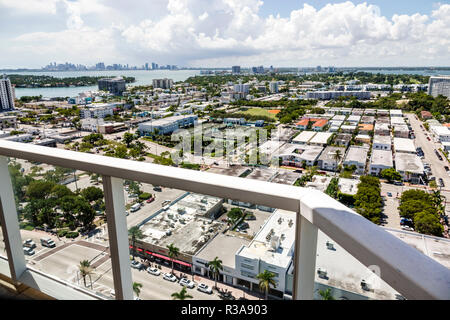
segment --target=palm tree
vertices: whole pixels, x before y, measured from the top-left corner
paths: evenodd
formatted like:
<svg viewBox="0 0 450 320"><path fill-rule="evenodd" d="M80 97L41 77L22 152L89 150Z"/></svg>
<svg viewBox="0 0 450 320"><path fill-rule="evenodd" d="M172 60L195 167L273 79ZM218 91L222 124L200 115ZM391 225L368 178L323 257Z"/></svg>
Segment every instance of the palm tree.
<svg viewBox="0 0 450 320"><path fill-rule="evenodd" d="M84 281L84 285L86 288L86 276L89 276L90 280L91 278L91 274L93 274L93 269L90 265L90 262L87 260L82 260L84 261L80 261L80 263L78 267L79 269L79 271ZM91 282L91 287L92 285L92 280Z"/></svg>
<svg viewBox="0 0 450 320"><path fill-rule="evenodd" d="M319 290L319 294L322 298L322 300L335 300L332 294L331 295L331 291L329 287L328 289L324 290Z"/></svg>
<svg viewBox="0 0 450 320"><path fill-rule="evenodd" d="M218 259L217 255L214 259L214 260L208 262L209 269L212 273L213 272L215 280L215 287L217 290L217 279L219 274L219 270L223 270L222 261L223 260Z"/></svg>
<svg viewBox="0 0 450 320"><path fill-rule="evenodd" d="M179 248L175 247L173 243L167 246L167 247L169 251L168 254L172 261L172 272L171 272L173 275L174 263L174 258L178 256L179 252Z"/></svg>
<svg viewBox="0 0 450 320"><path fill-rule="evenodd" d="M271 284L275 289L276 287L276 283L274 279L275 275L275 274L267 270L263 271L265 272L260 273L255 277L260 280L259 281L259 285L260 289L265 291L265 300L268 300L268 292Z"/></svg>
<svg viewBox="0 0 450 320"><path fill-rule="evenodd" d="M184 300L188 298L194 298L191 295L187 294L187 291L185 287L183 287L179 293L177 292L176 292L171 295L175 301L177 299L181 300Z"/></svg>
<svg viewBox="0 0 450 320"><path fill-rule="evenodd" d="M141 230L136 226L132 226L128 231L129 237L130 235L132 239L132 243L133 249L132 251L133 261L135 258L136 251L135 244L136 239L141 239L144 237Z"/></svg>
<svg viewBox="0 0 450 320"><path fill-rule="evenodd" d="M333 157L334 161L335 159L336 165L336 173L337 171L338 164L342 158L341 150L337 149L334 154Z"/></svg>
<svg viewBox="0 0 450 320"><path fill-rule="evenodd" d="M139 297L139 295L141 291L141 289L143 286L141 283L133 282L133 290L137 297Z"/></svg>

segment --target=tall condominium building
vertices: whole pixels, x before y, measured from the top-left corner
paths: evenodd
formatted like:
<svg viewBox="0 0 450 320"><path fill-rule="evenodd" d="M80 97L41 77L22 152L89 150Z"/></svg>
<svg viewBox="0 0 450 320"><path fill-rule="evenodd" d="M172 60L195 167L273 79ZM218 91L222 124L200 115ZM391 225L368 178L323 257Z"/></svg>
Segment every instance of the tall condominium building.
<svg viewBox="0 0 450 320"><path fill-rule="evenodd" d="M117 78L104 78L99 80L98 83L99 90L106 91L107 91L117 96L120 96L126 89L125 81L124 79L120 77L115 77Z"/></svg>
<svg viewBox="0 0 450 320"><path fill-rule="evenodd" d="M271 93L278 93L278 82L274 81L273 81L269 83L269 89Z"/></svg>
<svg viewBox="0 0 450 320"><path fill-rule="evenodd" d="M428 94L434 96L432 97L437 97L438 95L442 95L447 97L450 98L450 76L439 76L433 77L433 76L429 78L428 90Z"/></svg>
<svg viewBox="0 0 450 320"><path fill-rule="evenodd" d="M169 89L173 87L173 81L174 80L165 78L163 79L153 79L153 88L156 88Z"/></svg>
<svg viewBox="0 0 450 320"><path fill-rule="evenodd" d="M13 110L14 108L14 100L15 98L14 89L11 84L10 80L4 76L4 77L0 79L0 112L5 111Z"/></svg>
<svg viewBox="0 0 450 320"><path fill-rule="evenodd" d="M240 66L232 66L232 73L235 74L239 74L241 71Z"/></svg>

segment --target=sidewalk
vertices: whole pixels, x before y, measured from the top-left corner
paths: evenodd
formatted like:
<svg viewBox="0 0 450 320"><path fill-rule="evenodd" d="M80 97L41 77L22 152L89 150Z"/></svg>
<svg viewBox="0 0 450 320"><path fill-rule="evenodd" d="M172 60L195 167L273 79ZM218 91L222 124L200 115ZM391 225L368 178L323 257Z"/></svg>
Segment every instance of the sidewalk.
<svg viewBox="0 0 450 320"><path fill-rule="evenodd" d="M228 291L237 299L244 297L249 300L257 300L264 299L264 295L262 294L259 296L253 292L249 293L246 289L245 293L244 290L218 281L216 286L222 291ZM197 274L194 274L194 282L198 285L199 283L203 283L207 285L213 289L213 294L220 295L214 287L215 283L213 279L210 279L206 277L201 276ZM155 262L148 261L153 266L157 265L161 266L161 273L170 273L172 270L170 266L168 268L166 265ZM174 268L174 274L179 278L182 274L188 277L186 278L192 281L192 274L181 271ZM147 260L141 259L141 262ZM135 258L139 261L140 258Z"/></svg>

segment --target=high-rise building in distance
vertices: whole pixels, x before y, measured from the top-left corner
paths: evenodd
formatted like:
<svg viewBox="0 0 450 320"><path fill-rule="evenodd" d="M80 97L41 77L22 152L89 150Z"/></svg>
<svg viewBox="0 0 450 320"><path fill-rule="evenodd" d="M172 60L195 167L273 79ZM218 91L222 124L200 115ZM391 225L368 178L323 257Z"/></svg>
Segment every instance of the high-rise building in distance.
<svg viewBox="0 0 450 320"><path fill-rule="evenodd" d="M6 78L6 76L2 76L4 77L0 79L0 112L12 110L14 109L14 101L15 97L14 90L13 86L11 84L10 79Z"/></svg>
<svg viewBox="0 0 450 320"><path fill-rule="evenodd" d="M446 98L450 98L450 76L431 76L429 80L428 89L428 94L434 96L432 97L437 97L438 95L442 95L448 97Z"/></svg>
<svg viewBox="0 0 450 320"><path fill-rule="evenodd" d="M157 88L168 89L172 88L173 84L173 80L171 79L163 78L165 79L153 79L153 88Z"/></svg>
<svg viewBox="0 0 450 320"><path fill-rule="evenodd" d="M271 93L278 93L278 83L277 81L273 81L269 83L269 89Z"/></svg>
<svg viewBox="0 0 450 320"><path fill-rule="evenodd" d="M122 94L126 89L126 84L125 80L121 77L117 77L115 78L105 78L98 80L98 84L99 90L107 91L117 96L121 96Z"/></svg>
<svg viewBox="0 0 450 320"><path fill-rule="evenodd" d="M241 66L232 66L232 73L235 74L239 74L241 72L240 67Z"/></svg>

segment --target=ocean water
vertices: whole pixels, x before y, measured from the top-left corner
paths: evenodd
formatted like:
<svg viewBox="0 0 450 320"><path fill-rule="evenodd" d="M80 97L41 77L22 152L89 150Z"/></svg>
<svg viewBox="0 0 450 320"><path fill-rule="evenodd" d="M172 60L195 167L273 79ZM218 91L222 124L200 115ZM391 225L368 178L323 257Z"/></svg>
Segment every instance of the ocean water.
<svg viewBox="0 0 450 320"><path fill-rule="evenodd" d="M153 79L166 78L172 79L175 81L183 81L192 76L199 75L201 70L115 70L113 71L78 71L42 72L7 72L10 74L37 75L44 75L62 78L69 77L94 76L122 76L135 77L136 81L130 85L151 85ZM41 95L48 98L57 97L71 97L76 96L80 93L86 91L98 90L98 86L85 86L81 87L66 87L44 88L15 88L16 99L25 96L37 96Z"/></svg>
<svg viewBox="0 0 450 320"><path fill-rule="evenodd" d="M153 79L164 78L169 78L175 81L183 81L192 76L199 75L201 70L115 70L113 71L71 71L49 72L40 71L38 72L7 72L7 74L14 74L47 75L61 78L68 77L93 76L124 76L135 77L136 81L130 85L151 85ZM86 86L84 87L41 88L16 88L15 93L17 98L24 96L37 96L41 95L48 98L57 97L70 97L77 96L80 92L98 90L98 86ZM419 70L405 70L401 69L395 70L379 70L371 69L369 70L361 69L357 71L388 74L416 74L429 76L438 75L450 75L450 70L442 70L432 71L427 69Z"/></svg>

